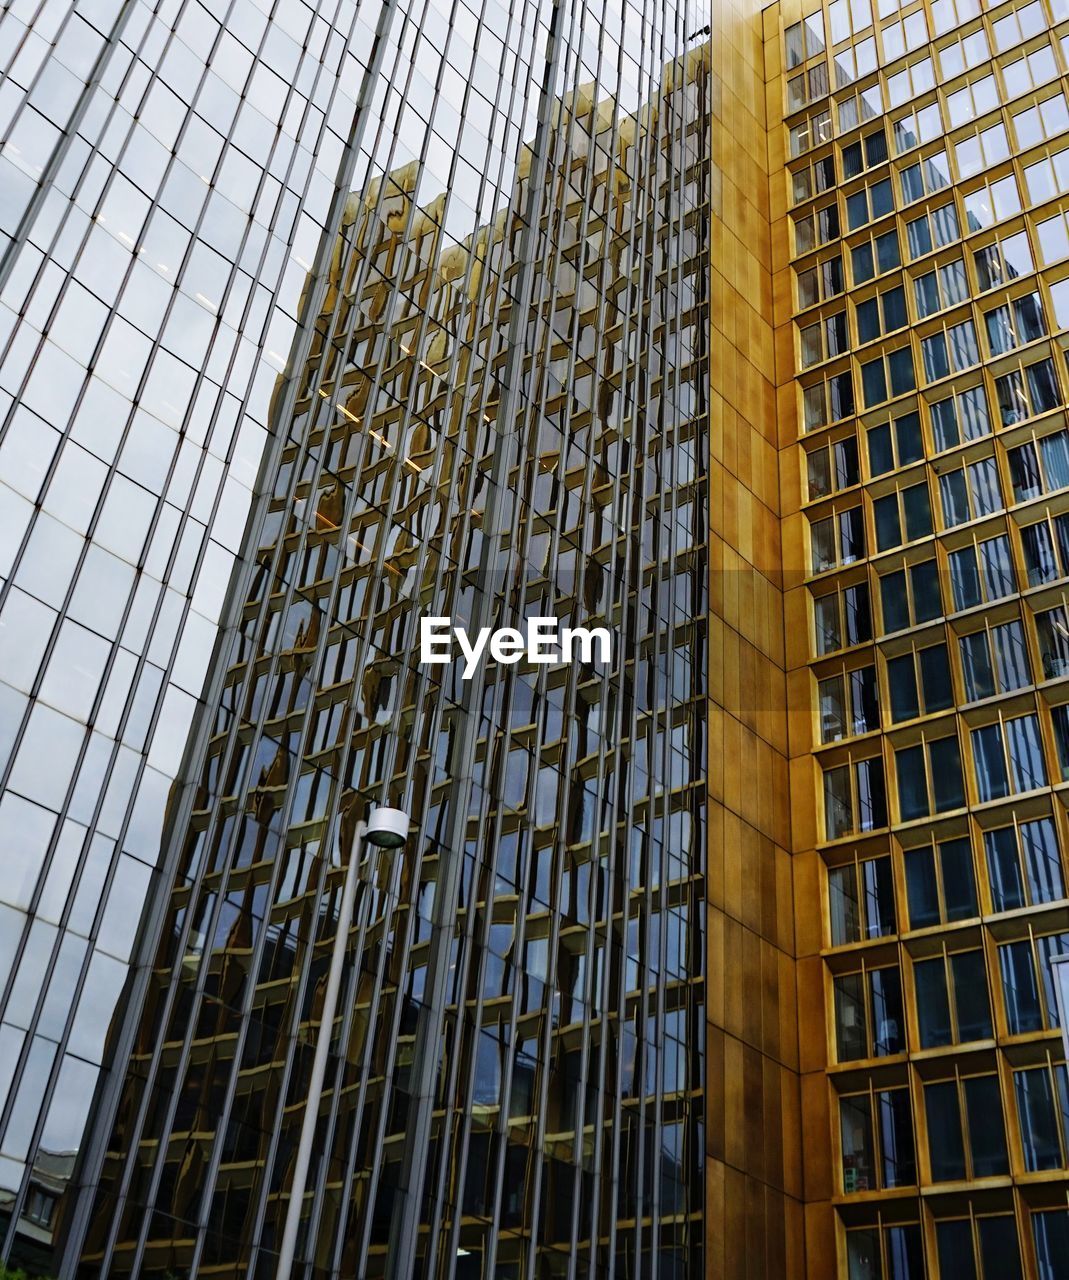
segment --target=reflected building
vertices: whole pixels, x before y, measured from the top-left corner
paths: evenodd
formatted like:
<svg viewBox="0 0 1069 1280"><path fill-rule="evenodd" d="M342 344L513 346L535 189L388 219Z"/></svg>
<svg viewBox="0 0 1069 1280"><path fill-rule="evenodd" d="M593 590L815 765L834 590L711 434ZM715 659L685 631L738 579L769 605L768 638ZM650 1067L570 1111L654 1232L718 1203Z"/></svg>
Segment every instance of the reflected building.
<svg viewBox="0 0 1069 1280"><path fill-rule="evenodd" d="M84 1152L67 1225L81 1276L274 1275L348 852L370 802L392 803L412 814L411 843L401 852L366 850L298 1246L301 1275L476 1275L703 1275L707 645L711 57L707 37L687 42L683 12L599 14L531 4L451 14L428 7L382 82L410 84L401 111L431 114L391 132L388 101L372 160L347 199L320 284L310 280L290 374L274 388L272 439L206 698L189 743L189 781L172 792L162 887L145 922L144 953L113 1031L114 1070L97 1094L101 1141ZM485 666L466 682L459 666L419 665L419 619L444 615L473 631L541 617L612 632L611 661ZM464 85L422 100L417 85Z"/></svg>

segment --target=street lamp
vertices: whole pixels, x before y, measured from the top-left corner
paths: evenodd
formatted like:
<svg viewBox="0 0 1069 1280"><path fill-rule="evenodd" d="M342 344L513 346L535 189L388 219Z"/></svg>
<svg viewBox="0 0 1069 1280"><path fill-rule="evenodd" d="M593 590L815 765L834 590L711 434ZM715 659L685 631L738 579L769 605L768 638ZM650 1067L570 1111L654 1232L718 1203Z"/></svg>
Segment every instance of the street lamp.
<svg viewBox="0 0 1069 1280"><path fill-rule="evenodd" d="M410 825L409 815L402 810L385 807L372 808L366 822L357 823L346 875L319 1029L280 1251L277 1280L290 1280L312 1149L320 1106L341 978L344 955L351 926L363 839L380 848L393 850L401 847L406 841Z"/></svg>

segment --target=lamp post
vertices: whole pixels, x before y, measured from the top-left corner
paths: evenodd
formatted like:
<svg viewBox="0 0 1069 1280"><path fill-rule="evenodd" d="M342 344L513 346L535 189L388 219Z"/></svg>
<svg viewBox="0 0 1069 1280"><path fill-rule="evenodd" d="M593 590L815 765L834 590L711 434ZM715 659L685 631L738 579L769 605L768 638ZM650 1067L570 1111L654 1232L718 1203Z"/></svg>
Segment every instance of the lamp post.
<svg viewBox="0 0 1069 1280"><path fill-rule="evenodd" d="M408 814L398 809L379 807L372 809L366 822L357 825L347 868L319 1029L279 1257L277 1280L291 1280L296 1243L322 1094L346 947L351 927L363 838L379 848L394 849L401 847L407 839L410 823Z"/></svg>

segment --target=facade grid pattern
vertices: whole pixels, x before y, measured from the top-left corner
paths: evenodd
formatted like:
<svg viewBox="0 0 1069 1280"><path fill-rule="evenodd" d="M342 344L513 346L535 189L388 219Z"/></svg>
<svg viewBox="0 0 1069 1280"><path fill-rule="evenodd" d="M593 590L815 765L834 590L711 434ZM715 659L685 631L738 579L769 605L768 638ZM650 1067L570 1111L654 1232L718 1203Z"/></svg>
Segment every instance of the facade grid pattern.
<svg viewBox="0 0 1069 1280"><path fill-rule="evenodd" d="M1066 587L1069 516L1067 258L1069 12L1056 0L986 6L966 0L905 3L838 0L781 12L775 52L785 131L790 337L783 346L794 373L795 473L803 495L795 542L805 583L806 644L795 654L794 806L799 831L810 831L820 863L822 935L799 979L799 1004L825 1013L808 1031L812 1084L833 1158L813 1161L805 1198L823 1202L824 1243L808 1260L855 1280L925 1276L1061 1278L1069 1244L1069 1092L1049 962L1069 948L1066 895L1069 663Z"/></svg>

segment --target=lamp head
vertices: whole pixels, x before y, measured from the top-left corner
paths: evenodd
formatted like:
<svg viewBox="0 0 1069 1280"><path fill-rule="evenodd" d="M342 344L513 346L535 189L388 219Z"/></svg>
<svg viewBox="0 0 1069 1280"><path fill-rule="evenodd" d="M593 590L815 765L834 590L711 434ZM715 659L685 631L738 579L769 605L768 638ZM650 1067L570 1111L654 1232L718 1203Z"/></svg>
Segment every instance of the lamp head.
<svg viewBox="0 0 1069 1280"><path fill-rule="evenodd" d="M386 807L373 807L370 812L367 820L366 839L378 847L388 849L397 849L406 843L411 822L409 815L402 810Z"/></svg>

